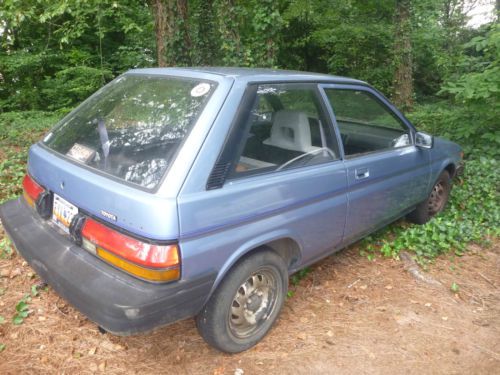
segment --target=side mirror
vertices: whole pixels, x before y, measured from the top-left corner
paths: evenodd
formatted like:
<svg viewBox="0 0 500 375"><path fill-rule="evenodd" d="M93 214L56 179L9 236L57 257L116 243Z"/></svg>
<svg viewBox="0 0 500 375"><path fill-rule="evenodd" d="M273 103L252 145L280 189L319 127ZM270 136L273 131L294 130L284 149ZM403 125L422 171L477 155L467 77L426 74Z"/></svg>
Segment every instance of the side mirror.
<svg viewBox="0 0 500 375"><path fill-rule="evenodd" d="M433 143L434 141L433 136L423 132L417 132L415 135L415 145L418 147L429 149L433 147Z"/></svg>

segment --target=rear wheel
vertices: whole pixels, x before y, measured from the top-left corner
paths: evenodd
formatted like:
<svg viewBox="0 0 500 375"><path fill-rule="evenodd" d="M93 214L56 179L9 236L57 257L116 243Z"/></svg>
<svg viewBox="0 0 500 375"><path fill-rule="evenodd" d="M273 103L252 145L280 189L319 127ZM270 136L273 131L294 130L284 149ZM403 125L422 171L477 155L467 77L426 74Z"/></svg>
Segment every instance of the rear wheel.
<svg viewBox="0 0 500 375"><path fill-rule="evenodd" d="M449 173L447 171L443 171L440 175L433 187L427 199L416 207L415 210L408 214L407 219L412 222L418 224L424 224L430 220L434 216L442 211L445 207L448 200L451 187L451 181Z"/></svg>
<svg viewBox="0 0 500 375"><path fill-rule="evenodd" d="M269 331L276 320L283 306L288 287L288 274L286 264L280 256L270 250L253 254L241 260L231 269L196 319L198 331L208 344L224 352L235 353L246 350L258 343Z"/></svg>

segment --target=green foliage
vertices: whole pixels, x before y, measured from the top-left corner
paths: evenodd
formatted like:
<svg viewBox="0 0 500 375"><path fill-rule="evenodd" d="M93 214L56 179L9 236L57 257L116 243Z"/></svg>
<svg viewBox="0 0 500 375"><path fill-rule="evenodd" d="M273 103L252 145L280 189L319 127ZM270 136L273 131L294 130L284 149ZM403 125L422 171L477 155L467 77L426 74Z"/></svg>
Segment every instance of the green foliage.
<svg viewBox="0 0 500 375"><path fill-rule="evenodd" d="M0 343L0 353L4 351L6 347L6 345L2 343Z"/></svg>
<svg viewBox="0 0 500 375"><path fill-rule="evenodd" d="M400 58L395 51L395 0L278 0L195 0L187 2L164 0L168 21L169 37L165 44L166 61L173 65L219 65L273 67L324 72L355 77L369 82L389 96L392 90L394 70ZM154 12L151 1L116 0L4 0L0 12L1 43L0 56L0 111L47 110L72 107L103 83L130 68L153 66L155 49ZM454 0L451 9L449 0L411 1L411 26L406 29L411 34L414 77L417 98L435 95L444 81L449 93L457 94L463 88L466 98L471 92L487 94L500 75L495 67L480 76L460 77L457 67L470 67L479 55L486 55L492 44L486 42L484 32L466 28L465 0ZM465 51L459 47L470 37L476 37L474 46L467 46ZM473 50L472 58L463 60L464 53ZM489 88L476 83L490 80Z"/></svg>
<svg viewBox="0 0 500 375"><path fill-rule="evenodd" d="M393 72L392 59L394 2L390 1L308 1L289 1L283 12L285 27L282 33L283 41L279 56L279 64L285 68L323 72L354 77L368 81L386 93L390 92Z"/></svg>
<svg viewBox="0 0 500 375"><path fill-rule="evenodd" d="M305 267L293 275L292 275L291 279L292 285L296 286L297 285L299 284L301 280L305 278L311 271L311 268L309 267Z"/></svg>
<svg viewBox="0 0 500 375"><path fill-rule="evenodd" d="M15 310L16 308L16 312L12 319L12 321L14 325L19 325L23 323L25 319L29 316L31 312L29 308L29 302L31 301L31 297L29 295L25 295L16 305Z"/></svg>
<svg viewBox="0 0 500 375"><path fill-rule="evenodd" d="M499 127L500 109L490 106L486 103L477 103L473 105L461 105L448 101L442 100L437 102L429 104L417 105L412 113L408 114L408 116L418 129L447 138L460 144L463 149L467 158L477 158L481 156L486 156L497 159L500 155L500 132Z"/></svg>
<svg viewBox="0 0 500 375"><path fill-rule="evenodd" d="M11 244L10 240L6 237L5 237L0 240L0 259L8 259L12 256L13 252L12 244Z"/></svg>
<svg viewBox="0 0 500 375"><path fill-rule="evenodd" d="M480 159L467 161L464 176L456 183L451 195L450 202L443 212L424 225L411 225L404 222L398 222L363 240L363 252L373 254L378 253L388 257L397 257L400 251L407 250L414 252L418 260L423 263L439 255L453 250L456 255L462 255L470 242L486 243L488 238L500 235L500 210L498 186L500 186L500 177L496 171L497 161L493 159L479 158Z"/></svg>
<svg viewBox="0 0 500 375"><path fill-rule="evenodd" d="M283 21L279 9L279 3L272 0L253 0L245 1L215 0L214 8L216 20L219 51L216 58L217 62L225 66L242 66L275 67L279 38L281 34Z"/></svg>
<svg viewBox="0 0 500 375"><path fill-rule="evenodd" d="M22 179L26 171L26 153L8 149L0 162L0 203L6 200L15 198L22 193L21 187Z"/></svg>
<svg viewBox="0 0 500 375"><path fill-rule="evenodd" d="M454 293L458 293L460 289L458 284L455 282L453 282L450 287L450 290Z"/></svg>
<svg viewBox="0 0 500 375"><path fill-rule="evenodd" d="M453 102L443 101L419 107L410 117L416 125L432 133L445 136L461 144L467 154L472 157L487 156L495 158L500 157L500 25L495 24L482 36L476 36L464 45L464 50L469 52L463 56L463 61L460 68L463 72L458 78L447 81L440 93L453 95Z"/></svg>
<svg viewBox="0 0 500 375"><path fill-rule="evenodd" d="M33 297L37 297L39 294L38 288L36 284L31 286L31 296Z"/></svg>
<svg viewBox="0 0 500 375"><path fill-rule="evenodd" d="M193 46L191 57L192 64L196 66L210 66L215 65L219 54L221 41L218 34L217 18L215 14L216 10L212 1L201 0L191 3L191 38Z"/></svg>
<svg viewBox="0 0 500 375"><path fill-rule="evenodd" d="M50 128L54 126L59 119L66 113L65 111L53 112L31 111L26 111L22 112L12 112L0 113L0 140L1 150L4 151L6 147L20 148L29 146L41 138L44 133Z"/></svg>
<svg viewBox="0 0 500 375"><path fill-rule="evenodd" d="M38 141L46 131L54 125L64 112L52 113L33 111L25 112L12 112L0 113L0 203L6 200L11 199L21 194L21 183L26 171L26 166L27 150L28 146Z"/></svg>
<svg viewBox="0 0 500 375"><path fill-rule="evenodd" d="M150 66L153 62L152 55L154 43L153 24L149 9L145 3L132 0L117 1L111 0L91 0L87 1L71 0L28 0L24 1L12 0L4 0L0 12L0 44L0 111L55 109L74 106L90 93L119 73L134 67Z"/></svg>
<svg viewBox="0 0 500 375"><path fill-rule="evenodd" d="M456 100L462 103L475 102L486 102L494 106L497 111L500 106L500 24L493 24L490 29L485 35L477 36L463 46L466 49L472 49L472 53L464 57L464 64L468 67L467 71L456 80L448 82L443 88L442 92L453 94Z"/></svg>
<svg viewBox="0 0 500 375"><path fill-rule="evenodd" d="M83 66L77 66L68 68L57 72L54 77L43 82L41 91L47 109L51 110L63 108L71 108L88 97L113 77L112 73L108 70L104 70Z"/></svg>

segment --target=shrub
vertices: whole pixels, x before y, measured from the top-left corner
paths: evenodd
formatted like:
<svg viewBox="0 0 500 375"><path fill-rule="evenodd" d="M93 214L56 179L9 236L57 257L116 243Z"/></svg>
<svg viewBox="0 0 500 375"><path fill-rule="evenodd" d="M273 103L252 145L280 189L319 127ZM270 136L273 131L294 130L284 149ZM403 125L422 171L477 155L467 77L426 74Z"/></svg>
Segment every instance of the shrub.
<svg viewBox="0 0 500 375"><path fill-rule="evenodd" d="M53 78L47 78L42 84L42 91L46 107L50 110L54 110L62 108L71 108L83 101L97 90L113 77L112 73L108 70L104 70L83 66L77 66L68 68L57 72Z"/></svg>
<svg viewBox="0 0 500 375"><path fill-rule="evenodd" d="M462 146L467 158L477 158L484 156L492 158L496 158L500 157L500 130L498 129L500 114L499 110L485 104L477 103L473 105L462 105L454 104L449 101L443 101L435 103L422 105L416 107L413 113L408 114L409 119L415 124L419 130L423 130L435 135L442 136L456 142Z"/></svg>

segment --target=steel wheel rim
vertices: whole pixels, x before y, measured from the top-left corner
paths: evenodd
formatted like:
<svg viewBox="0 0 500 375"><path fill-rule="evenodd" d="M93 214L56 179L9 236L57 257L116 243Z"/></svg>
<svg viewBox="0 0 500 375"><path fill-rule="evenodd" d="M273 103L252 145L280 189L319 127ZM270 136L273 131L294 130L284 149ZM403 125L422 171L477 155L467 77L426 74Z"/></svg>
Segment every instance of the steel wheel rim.
<svg viewBox="0 0 500 375"><path fill-rule="evenodd" d="M238 288L232 301L229 313L229 328L234 336L242 339L250 337L260 331L275 309L280 285L275 271L267 267L263 267L249 276Z"/></svg>
<svg viewBox="0 0 500 375"><path fill-rule="evenodd" d="M441 211L443 208L446 201L446 190L444 185L442 181L440 181L434 186L432 190L429 198L428 205L429 214L433 215Z"/></svg>

